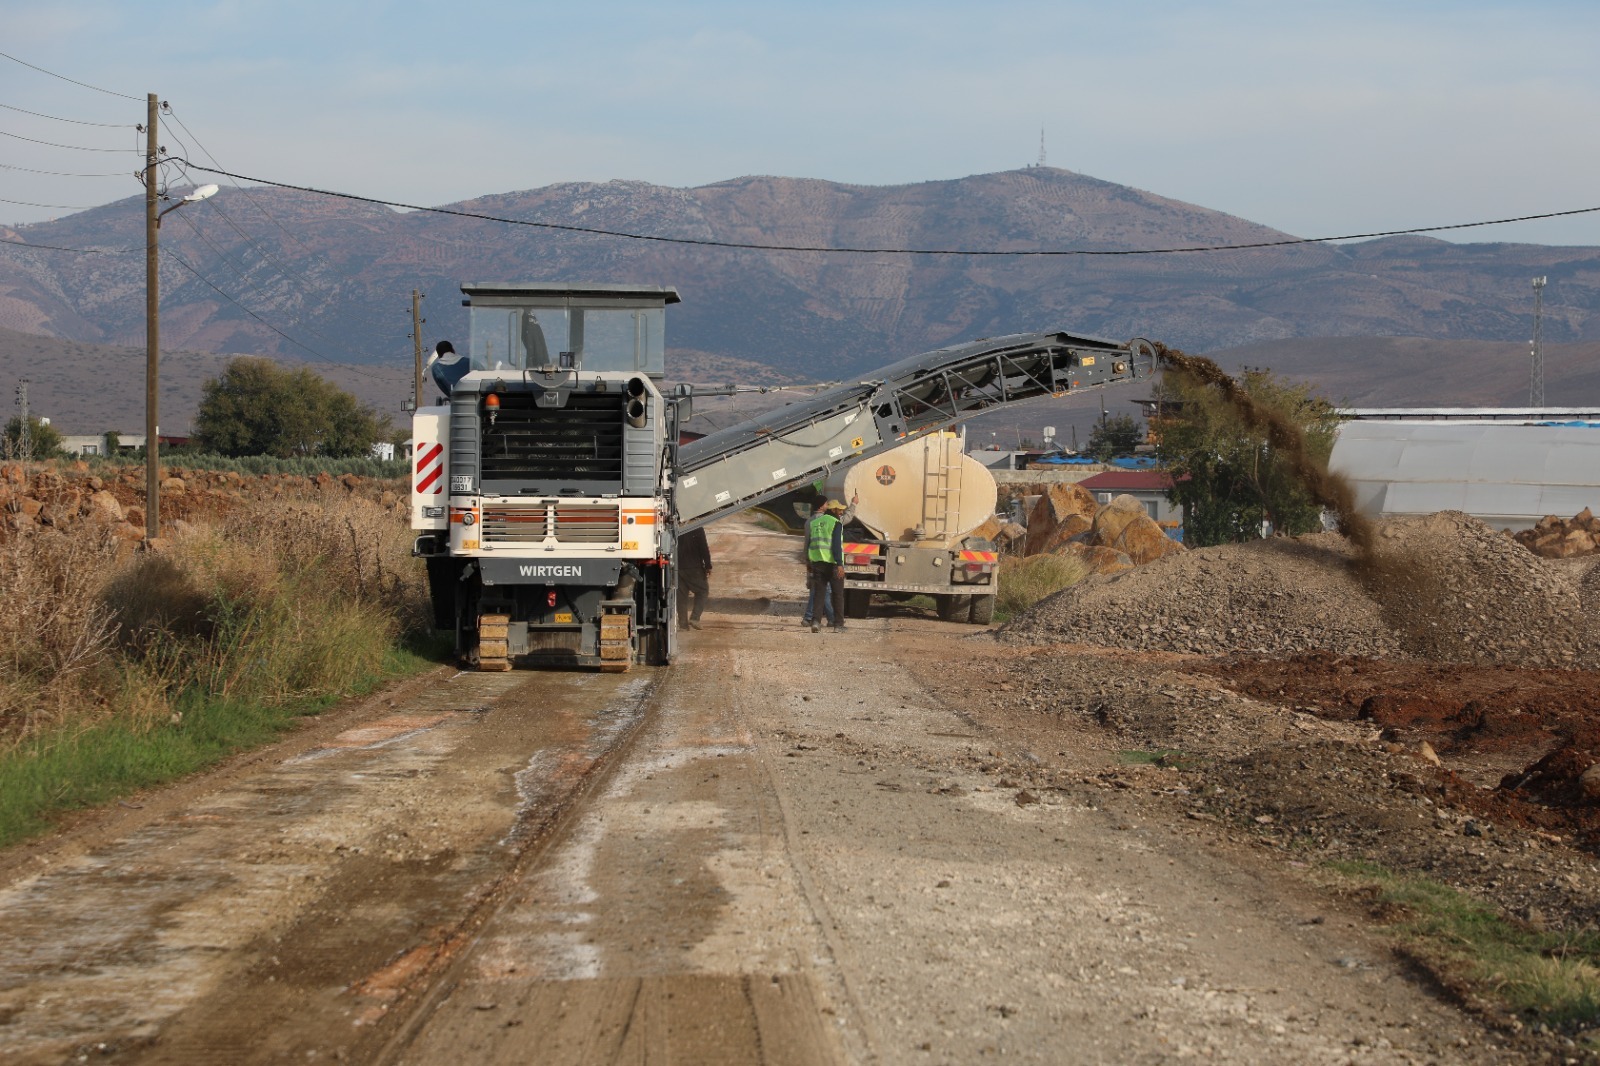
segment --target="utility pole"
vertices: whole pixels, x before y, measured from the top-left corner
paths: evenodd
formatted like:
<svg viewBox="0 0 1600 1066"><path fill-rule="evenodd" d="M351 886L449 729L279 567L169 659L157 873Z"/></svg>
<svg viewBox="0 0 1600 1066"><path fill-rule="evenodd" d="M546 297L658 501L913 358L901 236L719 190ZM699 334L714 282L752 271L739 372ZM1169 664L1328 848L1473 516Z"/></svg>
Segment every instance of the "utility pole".
<svg viewBox="0 0 1600 1066"><path fill-rule="evenodd" d="M158 96L152 93L147 97L146 158L144 173L146 212L146 318L147 340L146 414L146 541L154 541L159 535L158 387L159 363L158 189Z"/></svg>
<svg viewBox="0 0 1600 1066"><path fill-rule="evenodd" d="M424 320L420 316L420 302L424 297L414 288L411 295L412 337L414 343L414 410L421 409L423 402L423 360L420 327Z"/></svg>
<svg viewBox="0 0 1600 1066"><path fill-rule="evenodd" d="M28 389L29 379L22 378L16 388L16 403L20 408L18 443L18 458L24 461L31 460L31 424L29 410Z"/></svg>
<svg viewBox="0 0 1600 1066"><path fill-rule="evenodd" d="M1530 407L1541 410L1545 405L1545 396L1542 361L1541 343L1542 339L1542 293L1547 281L1547 277L1542 276L1531 279L1535 297L1534 316L1534 331L1532 340L1531 357Z"/></svg>

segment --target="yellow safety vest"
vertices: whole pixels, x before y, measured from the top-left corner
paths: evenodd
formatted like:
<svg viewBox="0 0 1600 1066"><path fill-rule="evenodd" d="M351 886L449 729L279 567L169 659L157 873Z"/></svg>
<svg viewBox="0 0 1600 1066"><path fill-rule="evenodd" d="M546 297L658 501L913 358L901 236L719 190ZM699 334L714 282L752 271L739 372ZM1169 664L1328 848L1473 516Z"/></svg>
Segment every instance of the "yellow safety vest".
<svg viewBox="0 0 1600 1066"><path fill-rule="evenodd" d="M841 561L833 556L833 534L840 521L832 514L822 513L813 517L808 524L808 534L807 557L810 562L837 563Z"/></svg>

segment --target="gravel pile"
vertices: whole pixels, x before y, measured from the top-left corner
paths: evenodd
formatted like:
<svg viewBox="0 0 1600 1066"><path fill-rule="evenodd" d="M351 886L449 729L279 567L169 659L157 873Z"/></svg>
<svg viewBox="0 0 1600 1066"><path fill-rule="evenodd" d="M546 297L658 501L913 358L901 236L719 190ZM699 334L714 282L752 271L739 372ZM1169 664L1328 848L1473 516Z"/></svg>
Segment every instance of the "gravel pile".
<svg viewBox="0 0 1600 1066"><path fill-rule="evenodd" d="M1358 559L1347 542L1331 533L1196 550L1107 578L1093 578L1046 599L1002 628L1000 638L1015 643L1071 643L1204 654L1232 651L1281 656L1324 650L1339 655L1552 666L1593 665L1600 656L1600 628L1581 605L1579 586L1565 574L1477 520L1456 511L1381 523L1372 559ZM1589 595L1598 579L1590 572Z"/></svg>

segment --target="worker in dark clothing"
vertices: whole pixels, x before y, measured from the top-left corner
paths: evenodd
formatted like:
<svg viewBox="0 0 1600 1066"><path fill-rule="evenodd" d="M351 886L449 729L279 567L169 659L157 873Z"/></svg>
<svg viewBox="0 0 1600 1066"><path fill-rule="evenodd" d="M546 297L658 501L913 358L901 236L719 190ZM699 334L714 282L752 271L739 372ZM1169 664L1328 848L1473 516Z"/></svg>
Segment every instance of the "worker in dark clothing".
<svg viewBox="0 0 1600 1066"><path fill-rule="evenodd" d="M821 620L825 611L831 627L836 631L844 628L842 607L844 598L843 533L844 524L840 517L847 511L842 501L830 500L809 522L807 528L807 558L811 581L810 615L812 632L819 632Z"/></svg>
<svg viewBox="0 0 1600 1066"><path fill-rule="evenodd" d="M677 604L678 621L680 628L701 629L700 620L709 597L709 576L713 569L707 538L703 528L696 528L680 535L677 542L677 553L680 589ZM690 602L691 596L693 600L692 612Z"/></svg>

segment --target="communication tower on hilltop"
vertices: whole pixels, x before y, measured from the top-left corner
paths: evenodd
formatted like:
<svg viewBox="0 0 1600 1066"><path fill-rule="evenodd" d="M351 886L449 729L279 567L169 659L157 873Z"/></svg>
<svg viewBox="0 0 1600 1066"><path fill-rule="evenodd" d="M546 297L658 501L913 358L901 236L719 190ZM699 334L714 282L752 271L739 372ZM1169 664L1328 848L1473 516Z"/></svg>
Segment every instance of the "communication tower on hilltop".
<svg viewBox="0 0 1600 1066"><path fill-rule="evenodd" d="M1531 348L1530 406L1536 409L1545 407L1545 396L1541 350L1542 332L1542 292L1547 280L1544 276L1531 279L1535 297L1534 314L1534 329Z"/></svg>
<svg viewBox="0 0 1600 1066"><path fill-rule="evenodd" d="M1041 127L1040 143L1037 164L1041 168L1046 167L1045 129Z"/></svg>

